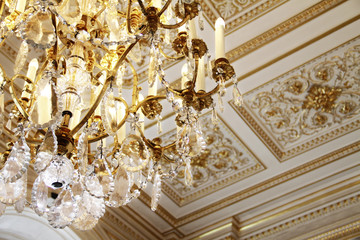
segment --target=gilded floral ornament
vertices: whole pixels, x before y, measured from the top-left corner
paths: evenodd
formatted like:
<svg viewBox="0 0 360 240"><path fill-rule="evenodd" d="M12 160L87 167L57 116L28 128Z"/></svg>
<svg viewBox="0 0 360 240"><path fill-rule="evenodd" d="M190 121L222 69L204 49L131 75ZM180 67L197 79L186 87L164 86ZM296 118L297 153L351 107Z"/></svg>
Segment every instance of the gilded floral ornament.
<svg viewBox="0 0 360 240"><path fill-rule="evenodd" d="M330 113L336 106L335 102L340 95L342 91L341 88L337 88L335 87L331 88L328 86L322 86L314 84L310 89L307 96L305 101L303 103L302 108L305 109L310 109L312 108L316 110L320 110L324 112L328 112Z"/></svg>
<svg viewBox="0 0 360 240"><path fill-rule="evenodd" d="M293 143L301 139L338 124L347 119L355 117L359 113L360 105L360 45L355 45L344 51L342 56L336 55L328 56L311 64L312 65L302 66L297 69L289 76L283 77L278 77L282 80L273 81L267 84L272 86L270 90L263 91L255 90L256 93L248 93L248 95L252 95L252 99L247 101L251 109L261 120L268 129L283 146Z"/></svg>

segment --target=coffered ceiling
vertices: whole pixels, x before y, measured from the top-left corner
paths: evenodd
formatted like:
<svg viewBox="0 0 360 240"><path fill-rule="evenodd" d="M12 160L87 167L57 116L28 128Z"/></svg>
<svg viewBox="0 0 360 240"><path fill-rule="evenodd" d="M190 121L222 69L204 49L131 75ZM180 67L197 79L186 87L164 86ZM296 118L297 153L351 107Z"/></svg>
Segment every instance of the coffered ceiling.
<svg viewBox="0 0 360 240"><path fill-rule="evenodd" d="M76 232L81 239L229 239L357 239L360 235L360 105L360 0L225 0L202 0L202 5L205 22L205 31L198 30L198 35L206 41L209 49L214 49L214 22L221 15L226 21L226 55L235 69L244 101L243 107L236 107L232 101L232 87L229 83L224 102L224 112L218 111L218 125L212 126L212 112L204 112L200 119L207 144L203 154L193 159L194 187L185 186L182 172L172 180L167 180L162 186L163 193L156 213L150 210L151 185L137 199L120 209L109 208L94 230L86 232ZM167 77L175 86L180 84L182 62L164 61ZM163 115L163 141L170 141L175 133L174 116L165 111ZM11 45L1 49L2 62L10 61L14 53ZM146 58L138 67L144 90L146 90ZM156 123L146 122L146 136L156 135ZM207 77L206 89L210 90L215 84ZM132 84L130 76L126 84Z"/></svg>

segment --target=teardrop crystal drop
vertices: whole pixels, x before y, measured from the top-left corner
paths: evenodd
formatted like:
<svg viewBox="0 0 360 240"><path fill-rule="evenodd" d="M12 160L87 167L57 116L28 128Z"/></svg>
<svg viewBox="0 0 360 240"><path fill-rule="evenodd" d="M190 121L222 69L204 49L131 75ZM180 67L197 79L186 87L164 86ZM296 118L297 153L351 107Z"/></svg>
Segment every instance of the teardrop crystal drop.
<svg viewBox="0 0 360 240"><path fill-rule="evenodd" d="M34 169L37 173L39 173L45 169L49 164L52 159L57 153L57 140L54 129L50 127L45 135L44 139L40 147L37 155L35 160Z"/></svg>
<svg viewBox="0 0 360 240"><path fill-rule="evenodd" d="M130 183L129 178L127 173L123 168L119 167L116 174L115 179L115 186L114 191L110 196L108 205L112 207L118 207L124 205L126 202L127 195L130 190Z"/></svg>
<svg viewBox="0 0 360 240"><path fill-rule="evenodd" d="M185 176L185 184L188 186L192 186L193 180L193 178L191 168L191 163L190 165L191 159L189 158L188 157L185 161L185 174L184 172Z"/></svg>
<svg viewBox="0 0 360 240"><path fill-rule="evenodd" d="M30 149L26 143L25 139L22 136L14 145L3 168L2 168L0 172L0 176L7 182L13 182L22 177L27 170L30 160Z"/></svg>
<svg viewBox="0 0 360 240"><path fill-rule="evenodd" d="M161 194L161 174L160 176L159 172L156 172L154 179L153 188L151 198L151 209L152 211L156 211Z"/></svg>
<svg viewBox="0 0 360 240"><path fill-rule="evenodd" d="M47 210L48 191L48 187L46 185L43 181L41 175L39 175L36 179L33 186L31 199L32 201L32 207L36 213L40 216L42 216Z"/></svg>

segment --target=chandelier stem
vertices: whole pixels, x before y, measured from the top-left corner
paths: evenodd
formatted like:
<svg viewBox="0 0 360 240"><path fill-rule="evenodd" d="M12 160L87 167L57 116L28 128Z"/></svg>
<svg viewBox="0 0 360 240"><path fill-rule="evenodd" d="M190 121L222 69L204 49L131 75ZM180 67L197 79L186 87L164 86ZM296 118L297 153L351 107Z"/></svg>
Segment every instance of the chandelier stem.
<svg viewBox="0 0 360 240"><path fill-rule="evenodd" d="M169 6L172 1L173 0L168 0L159 12L158 13L159 18L165 11Z"/></svg>

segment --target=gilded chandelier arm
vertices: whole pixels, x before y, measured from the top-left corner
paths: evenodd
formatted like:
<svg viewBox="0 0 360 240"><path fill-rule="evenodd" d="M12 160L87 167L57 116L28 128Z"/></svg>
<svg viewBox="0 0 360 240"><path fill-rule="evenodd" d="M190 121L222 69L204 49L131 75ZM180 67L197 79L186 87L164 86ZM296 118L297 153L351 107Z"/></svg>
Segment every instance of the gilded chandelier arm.
<svg viewBox="0 0 360 240"><path fill-rule="evenodd" d="M132 0L129 0L128 3L128 5L126 14L126 18L127 24L126 22L127 28L128 33L133 33L131 27L131 12Z"/></svg>
<svg viewBox="0 0 360 240"><path fill-rule="evenodd" d="M163 56L168 59L177 60L181 60L185 58L185 57L184 55L180 56L175 56L175 57L167 55L163 50L160 45L159 48L160 52L162 55Z"/></svg>
<svg viewBox="0 0 360 240"><path fill-rule="evenodd" d="M160 27L166 29L176 29L180 27L186 23L190 18L190 15L188 15L183 19L181 19L183 20L173 25L170 25L164 24L160 22L159 23Z"/></svg>
<svg viewBox="0 0 360 240"><path fill-rule="evenodd" d="M30 79L25 76L17 74L10 80L9 81L10 84L9 91L14 102L16 106L20 112L23 117L27 120L29 120L29 113L25 110L23 106L20 102L20 99L16 96L14 84L14 80L17 78L23 79L24 80L30 84L34 84L33 83Z"/></svg>
<svg viewBox="0 0 360 240"><path fill-rule="evenodd" d="M159 18L165 11L169 6L172 1L173 0L168 0L159 12L158 13Z"/></svg>
<svg viewBox="0 0 360 240"><path fill-rule="evenodd" d="M147 12L144 4L142 1L143 0L138 0L139 5L141 9L141 10L145 16L147 16Z"/></svg>

